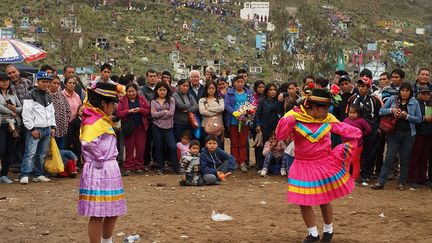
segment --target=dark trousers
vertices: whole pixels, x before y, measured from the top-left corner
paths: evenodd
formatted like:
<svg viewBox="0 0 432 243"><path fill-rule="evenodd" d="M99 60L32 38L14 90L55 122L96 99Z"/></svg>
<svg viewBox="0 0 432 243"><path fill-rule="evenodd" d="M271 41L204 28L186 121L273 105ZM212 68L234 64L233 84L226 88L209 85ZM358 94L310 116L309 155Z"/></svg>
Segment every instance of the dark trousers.
<svg viewBox="0 0 432 243"><path fill-rule="evenodd" d="M14 169L20 170L22 162L25 145L25 136L26 130L24 126L23 125L19 127L20 132L20 136L19 138L14 140L14 150L11 157L11 161L10 166Z"/></svg>
<svg viewBox="0 0 432 243"><path fill-rule="evenodd" d="M429 158L428 173L428 181L432 182L432 153L430 153ZM429 148L429 150L432 150L432 144Z"/></svg>
<svg viewBox="0 0 432 243"><path fill-rule="evenodd" d="M172 163L175 172L179 172L179 163L177 157L177 149L175 140L173 130L172 128L168 129L164 129L160 128L156 125L152 124L152 132L154 144L155 152L155 156L158 167L159 170L163 170L165 166L164 163L164 148L165 144L168 147L169 151L170 162Z"/></svg>
<svg viewBox="0 0 432 243"><path fill-rule="evenodd" d="M384 155L386 140L386 134L382 133L380 133L379 136L377 148L376 153L375 166L375 170L374 174L377 176L379 176L384 160Z"/></svg>
<svg viewBox="0 0 432 243"><path fill-rule="evenodd" d="M11 132L9 132L8 125L9 124L3 123L0 127L0 161L2 166L0 176L7 176L11 159L14 149L14 139Z"/></svg>
<svg viewBox="0 0 432 243"><path fill-rule="evenodd" d="M432 146L432 141L429 136L425 135L421 135L417 134L415 138L414 146L412 148L410 161L409 166L408 181L412 183L421 183L421 184L426 182L426 177L428 162L429 157L432 152L431 150Z"/></svg>
<svg viewBox="0 0 432 243"><path fill-rule="evenodd" d="M150 121L149 125L149 129L147 129L146 143L144 155L144 164L145 166L149 166L151 162L155 160L155 152L153 140L152 127L153 125Z"/></svg>
<svg viewBox="0 0 432 243"><path fill-rule="evenodd" d="M372 129L372 131L368 136L364 137L363 142L363 150L361 155L360 170L361 168L360 174L362 179L370 179L374 169L376 154L377 147L377 143L379 136L377 129Z"/></svg>
<svg viewBox="0 0 432 243"><path fill-rule="evenodd" d="M64 136L60 137L55 137L56 142L59 149L60 150L64 150Z"/></svg>
<svg viewBox="0 0 432 243"><path fill-rule="evenodd" d="M407 179L409 163L411 152L412 147L414 143L415 136L411 136L410 131L399 132L397 130L395 133L387 136L387 150L385 160L380 175L379 182L382 186L387 182L389 174L393 171L394 166L394 162L396 154L399 153L400 157L400 171L399 184L403 185L407 183Z"/></svg>

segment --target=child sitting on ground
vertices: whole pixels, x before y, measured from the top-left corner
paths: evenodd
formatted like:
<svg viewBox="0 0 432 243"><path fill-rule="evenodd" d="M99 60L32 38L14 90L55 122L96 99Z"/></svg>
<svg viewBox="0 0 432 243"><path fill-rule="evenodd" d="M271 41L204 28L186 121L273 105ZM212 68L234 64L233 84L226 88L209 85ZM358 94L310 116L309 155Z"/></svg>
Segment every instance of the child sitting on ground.
<svg viewBox="0 0 432 243"><path fill-rule="evenodd" d="M201 172L205 185L219 185L221 181L232 174L235 169L236 162L233 156L228 154L224 151L218 147L218 141L217 137L213 135L209 135L206 139L206 143L204 148L202 149L200 157Z"/></svg>
<svg viewBox="0 0 432 243"><path fill-rule="evenodd" d="M58 173L58 177L64 178L65 177L75 178L77 174L76 166L77 164L78 158L72 151L68 150L60 150L61 157L64 164L64 171L60 173Z"/></svg>
<svg viewBox="0 0 432 243"><path fill-rule="evenodd" d="M280 173L283 177L287 175L286 170L287 158L288 157L284 156L284 151L287 146L284 141L278 141L277 142L276 137L274 132L272 132L269 139L264 145L263 154L265 157L263 167L261 172L261 176L266 176L269 170L272 160L276 164L281 164L280 167Z"/></svg>
<svg viewBox="0 0 432 243"><path fill-rule="evenodd" d="M186 155L190 148L190 140L192 136L189 130L185 129L182 134L181 141L176 144L177 148L177 154L179 161L182 157L182 156Z"/></svg>
<svg viewBox="0 0 432 243"><path fill-rule="evenodd" d="M200 143L196 140L192 140L189 144L189 150L186 154L181 157L180 168L180 172L181 174L179 184L181 186L202 186L203 184L202 178L200 172L200 156L199 152L200 148Z"/></svg>

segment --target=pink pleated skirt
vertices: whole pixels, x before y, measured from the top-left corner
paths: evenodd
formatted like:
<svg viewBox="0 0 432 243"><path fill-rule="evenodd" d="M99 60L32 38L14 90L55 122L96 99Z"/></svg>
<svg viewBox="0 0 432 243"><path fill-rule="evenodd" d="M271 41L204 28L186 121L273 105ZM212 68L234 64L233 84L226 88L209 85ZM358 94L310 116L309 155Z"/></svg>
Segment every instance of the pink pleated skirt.
<svg viewBox="0 0 432 243"><path fill-rule="evenodd" d="M337 146L328 154L323 156L322 158L312 160L304 159L295 159L289 171L288 180L288 184L287 201L294 204L305 206L315 206L329 203L333 200L344 196L351 193L354 190L355 186L354 182L350 175L348 170L351 158L352 147L348 142Z"/></svg>

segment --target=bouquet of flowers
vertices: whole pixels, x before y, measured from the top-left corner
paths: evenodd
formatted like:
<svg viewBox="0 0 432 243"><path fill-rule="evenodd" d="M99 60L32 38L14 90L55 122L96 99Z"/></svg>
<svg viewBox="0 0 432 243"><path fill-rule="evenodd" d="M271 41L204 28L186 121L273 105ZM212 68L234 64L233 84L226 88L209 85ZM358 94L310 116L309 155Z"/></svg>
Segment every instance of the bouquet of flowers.
<svg viewBox="0 0 432 243"><path fill-rule="evenodd" d="M339 96L340 90L339 86L338 86L334 84L332 84L330 90L329 89L330 93L330 94L332 98L333 103L336 105L341 101L342 101L342 99L340 95Z"/></svg>
<svg viewBox="0 0 432 243"><path fill-rule="evenodd" d="M237 111L233 112L233 116L237 119L238 119L238 130L240 134L242 126L252 124L256 111L256 106L254 105L250 102L246 101L247 102L242 103L238 109Z"/></svg>

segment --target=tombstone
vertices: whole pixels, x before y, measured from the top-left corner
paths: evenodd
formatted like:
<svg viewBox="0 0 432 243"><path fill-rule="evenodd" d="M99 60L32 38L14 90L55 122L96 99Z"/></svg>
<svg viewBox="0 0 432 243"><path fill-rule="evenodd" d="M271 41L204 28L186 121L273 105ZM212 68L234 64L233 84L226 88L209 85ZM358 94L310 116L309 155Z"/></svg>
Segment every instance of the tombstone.
<svg viewBox="0 0 432 243"><path fill-rule="evenodd" d="M275 54L275 55L272 56L272 59L271 64L274 65L279 65L278 57L279 56Z"/></svg>
<svg viewBox="0 0 432 243"><path fill-rule="evenodd" d="M29 29L30 27L30 22L28 17L23 17L23 19L21 21L20 28L23 29Z"/></svg>
<svg viewBox="0 0 432 243"><path fill-rule="evenodd" d="M256 74L257 73L262 73L262 67L256 66L252 67L251 66L249 72L252 73Z"/></svg>
<svg viewBox="0 0 432 243"><path fill-rule="evenodd" d="M183 26L183 30L188 30L189 27L187 23L185 22L187 21L184 21Z"/></svg>
<svg viewBox="0 0 432 243"><path fill-rule="evenodd" d="M170 59L172 63L178 62L180 60L180 56L179 51L172 51L170 54Z"/></svg>
<svg viewBox="0 0 432 243"><path fill-rule="evenodd" d="M40 7L38 10L38 16L44 16L45 14L45 8L44 7Z"/></svg>
<svg viewBox="0 0 432 243"><path fill-rule="evenodd" d="M192 22L192 31L195 32L197 31L198 25L198 19L193 19Z"/></svg>
<svg viewBox="0 0 432 243"><path fill-rule="evenodd" d="M40 19L36 17L32 22L34 24L38 24L42 21Z"/></svg>
<svg viewBox="0 0 432 243"><path fill-rule="evenodd" d="M125 38L125 42L128 44L133 44L136 42L131 38L128 37L130 36L126 36Z"/></svg>
<svg viewBox="0 0 432 243"><path fill-rule="evenodd" d="M6 28L12 28L13 26L13 19L9 17L8 17L4 20L4 24Z"/></svg>
<svg viewBox="0 0 432 243"><path fill-rule="evenodd" d="M30 15L30 9L26 6L22 6L21 9L21 14L24 15Z"/></svg>
<svg viewBox="0 0 432 243"><path fill-rule="evenodd" d="M273 25L271 22L267 22L267 29L266 27L267 31L273 32L272 31L276 30L275 29L274 23Z"/></svg>

